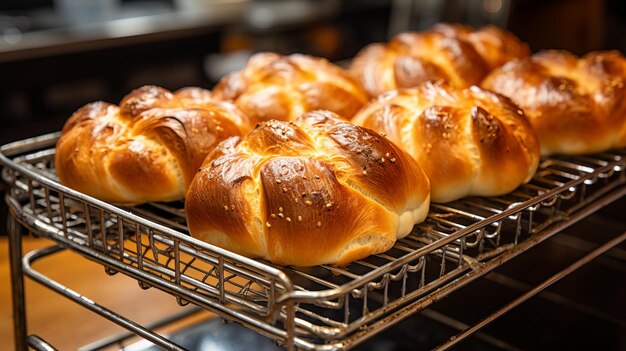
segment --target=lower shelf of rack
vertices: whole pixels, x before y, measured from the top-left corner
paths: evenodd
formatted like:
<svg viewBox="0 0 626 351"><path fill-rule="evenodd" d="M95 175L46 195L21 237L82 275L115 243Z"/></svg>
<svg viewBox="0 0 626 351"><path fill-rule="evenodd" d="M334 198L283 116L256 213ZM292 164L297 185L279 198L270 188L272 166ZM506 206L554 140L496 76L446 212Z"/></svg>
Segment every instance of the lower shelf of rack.
<svg viewBox="0 0 626 351"><path fill-rule="evenodd" d="M463 348L473 346L486 350L553 349L566 345L574 348L582 345L605 350L618 349L621 338L626 332L626 312L622 299L626 286L625 279L626 244L623 243L466 340ZM357 347L361 351L375 350L380 345L394 345L399 349L408 345L413 349L430 349L458 331L454 328L479 319L522 293L601 243L626 230L626 221L619 221L606 215L612 211L620 213L626 205L626 198L621 201L569 228L488 275L467 286L427 309ZM108 276L103 272L102 267L65 250L36 264L40 271L84 294L88 297L140 323L151 321L182 309L169 296L154 289L140 290L135 281L122 275ZM29 314L29 331L40 335L60 349L73 349L122 330L27 279L27 303ZM223 324L218 320L208 320L170 334L174 338L183 338L191 350L198 341L198 333L208 335L209 339L225 337L233 333L267 346L267 350L275 350L272 342L252 332L235 325ZM24 252L49 244L47 240L24 237ZM7 279L7 262L0 263L0 279ZM1 338L0 345L1 349L10 349L9 339ZM0 281L1 296L8 295L6 282ZM7 318L8 306L3 305L1 319ZM203 320L211 316L207 313L202 313L195 318ZM1 238L1 249L6 251L6 238ZM152 351L148 346L137 350ZM1 323L0 327L6 327L10 323Z"/></svg>

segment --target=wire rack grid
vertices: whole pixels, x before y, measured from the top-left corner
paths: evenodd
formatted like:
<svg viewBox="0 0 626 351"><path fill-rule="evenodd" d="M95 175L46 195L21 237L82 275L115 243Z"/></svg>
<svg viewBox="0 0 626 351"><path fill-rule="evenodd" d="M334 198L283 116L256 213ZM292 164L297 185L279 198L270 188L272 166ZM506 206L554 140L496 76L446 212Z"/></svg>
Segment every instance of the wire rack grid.
<svg viewBox="0 0 626 351"><path fill-rule="evenodd" d="M244 257L197 240L188 235L182 202L148 204L135 207L116 207L58 184L54 167L54 146L59 134L55 133L6 145L1 149L0 164L4 164L3 178L9 185L6 200L12 215L35 234L46 237L103 265L108 274L123 273L136 279L142 288L154 287L172 294L182 306L191 303L216 313L227 320L240 323L291 348L314 350L347 349L433 303L544 240L594 209L626 193L626 150L615 150L590 157L544 158L534 179L508 195L492 198L469 198L446 204L433 204L427 219L387 252L356 261L347 266L282 267Z"/></svg>

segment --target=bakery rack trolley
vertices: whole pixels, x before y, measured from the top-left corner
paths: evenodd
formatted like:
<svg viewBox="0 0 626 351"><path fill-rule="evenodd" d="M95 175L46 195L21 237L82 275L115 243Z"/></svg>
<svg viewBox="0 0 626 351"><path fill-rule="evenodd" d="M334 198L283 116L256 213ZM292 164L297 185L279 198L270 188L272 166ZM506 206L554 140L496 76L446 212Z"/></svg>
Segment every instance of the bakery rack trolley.
<svg viewBox="0 0 626 351"><path fill-rule="evenodd" d="M350 349L375 334L418 312L542 242L579 220L626 194L626 148L589 156L543 158L534 179L508 195L491 198L469 198L446 204L432 204L428 218L389 251L354 262L346 267L322 266L303 268L275 266L265 261L250 259L194 239L188 235L182 202L148 204L135 207L118 207L98 200L59 184L54 169L54 147L59 134L55 133L7 144L0 148L0 164L4 166L2 176L8 186L5 198L10 214L9 232L16 346L20 351L30 347L40 350L54 350L52 346L36 335L28 336L26 326L23 277L27 276L69 299L165 349L178 351L183 348L154 331L101 306L33 269L32 263L66 248L102 265L108 274L121 273L136 279L142 288L155 288L172 295L181 305L192 304L215 313L225 320L240 324L274 340L288 349L315 350L319 351ZM571 265L473 325L461 328L459 333L437 347L442 350L449 348L576 269L625 240L625 233L601 245ZM56 245L22 255L20 225L35 235L51 240Z"/></svg>

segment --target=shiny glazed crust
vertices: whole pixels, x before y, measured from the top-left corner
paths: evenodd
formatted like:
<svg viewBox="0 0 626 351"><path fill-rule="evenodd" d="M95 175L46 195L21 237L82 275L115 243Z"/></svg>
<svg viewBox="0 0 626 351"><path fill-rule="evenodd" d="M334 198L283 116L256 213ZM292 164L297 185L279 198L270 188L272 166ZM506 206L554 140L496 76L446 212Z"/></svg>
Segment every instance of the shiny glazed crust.
<svg viewBox="0 0 626 351"><path fill-rule="evenodd" d="M456 87L465 88L479 83L488 72L517 57L524 57L530 54L528 47L512 34L491 25L475 30L461 25L439 24L424 32L403 33L396 36L388 43L374 43L364 48L355 58L350 69L351 74L357 78L371 96L377 96L384 92L396 89L413 87L430 80L444 80Z"/></svg>
<svg viewBox="0 0 626 351"><path fill-rule="evenodd" d="M229 138L207 157L201 171L197 173L188 191L185 204L189 228L192 236L247 256L264 258L278 264L309 266L321 264L345 265L351 261L388 250L398 238L406 236L416 224L425 218L429 207L429 183L425 175L414 160L387 139L373 131L344 122L334 113L327 111L316 111L301 116L293 122L269 121L261 123L244 138Z"/></svg>
<svg viewBox="0 0 626 351"><path fill-rule="evenodd" d="M482 86L508 96L523 108L540 140L542 154L583 154L603 151L615 147L626 147L626 88L623 83L626 76L626 60L619 52L592 52L579 59L570 53L562 51L543 51L523 60L515 60L494 71L483 81Z"/></svg>
<svg viewBox="0 0 626 351"><path fill-rule="evenodd" d="M273 53L260 53L252 56L244 68L223 78L213 90L215 98L235 103L255 123L272 119L290 121L306 112L320 109L332 111L348 118L354 115L369 99L367 94L350 75L341 68L321 58L297 54L284 56Z"/></svg>
<svg viewBox="0 0 626 351"><path fill-rule="evenodd" d="M384 94L360 111L351 122L382 133L414 157L428 176L431 184L432 202L447 202L470 195L485 196L498 196L512 191L519 185L530 180L537 168L540 156L538 140L522 111L506 97L475 87L464 89L456 89L444 82L432 83L428 82L415 88L392 91Z"/></svg>
<svg viewBox="0 0 626 351"><path fill-rule="evenodd" d="M231 136L241 135L249 126L248 119L231 104L213 101L209 91L198 88L186 88L173 93L157 86L144 86L133 91L125 97L118 106L104 102L90 103L74 113L66 123L56 147L55 162L58 176L62 184L105 201L122 204L136 204L151 201L171 201L183 198L186 189L204 158L220 141Z"/></svg>

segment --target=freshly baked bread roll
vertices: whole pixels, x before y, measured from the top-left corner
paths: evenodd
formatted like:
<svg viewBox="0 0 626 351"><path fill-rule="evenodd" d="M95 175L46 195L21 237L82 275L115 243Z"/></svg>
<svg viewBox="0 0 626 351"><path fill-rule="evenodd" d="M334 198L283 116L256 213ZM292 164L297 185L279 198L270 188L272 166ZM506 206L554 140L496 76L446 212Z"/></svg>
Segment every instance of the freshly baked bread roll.
<svg viewBox="0 0 626 351"><path fill-rule="evenodd" d="M439 24L427 31L421 32L402 33L396 36L387 44L375 43L364 48L355 58L350 69L351 73L358 78L367 91L372 97L394 89L414 87L429 80L444 80L456 87L463 88L480 83L488 72L514 58L529 56L529 48L512 34L496 27L488 26L475 30L461 25Z"/></svg>
<svg viewBox="0 0 626 351"><path fill-rule="evenodd" d="M485 196L498 196L512 191L519 185L530 180L536 170L540 158L538 140L522 111L506 97L473 86L467 89L456 89L443 82L433 83L428 82L416 88L393 91L380 95L378 99L362 109L351 122L382 133L414 157L430 178L432 202L447 202L470 195Z"/></svg>
<svg viewBox="0 0 626 351"><path fill-rule="evenodd" d="M173 93L157 86L145 86L131 92L121 102L119 107L105 102L90 103L75 112L65 125L56 147L55 165L61 183L77 190L105 201L122 204L135 204L151 201L169 201L183 198L186 189L204 158L221 140L231 136L241 135L249 126L248 119L231 104L213 101L209 92L199 88L186 88Z"/></svg>
<svg viewBox="0 0 626 351"><path fill-rule="evenodd" d="M353 78L341 68L321 58L296 54L284 56L273 53L260 53L252 56L244 68L223 78L216 86L213 91L216 98L234 102L254 123L272 119L291 121L305 112L321 109L331 111L347 118L352 117L369 99L367 94Z"/></svg>
<svg viewBox="0 0 626 351"><path fill-rule="evenodd" d="M619 52L592 52L579 59L570 53L562 51L544 51L536 54L529 58L513 61L494 71L483 81L482 86L508 96L523 108L540 140L542 154L581 154L598 152L612 148L626 146L626 89L623 82L626 77L626 60Z"/></svg>
<svg viewBox="0 0 626 351"><path fill-rule="evenodd" d="M244 138L229 138L207 157L201 171L197 173L187 193L185 206L188 226L193 237L244 255L263 258L279 264L305 266L324 264L345 265L351 261L388 250L396 240L407 235L415 224L423 220L427 214L429 206L429 183L424 173L412 158L384 137L372 131L340 120L336 114L328 111L316 111L304 115L292 122L274 120L261 123Z"/></svg>

